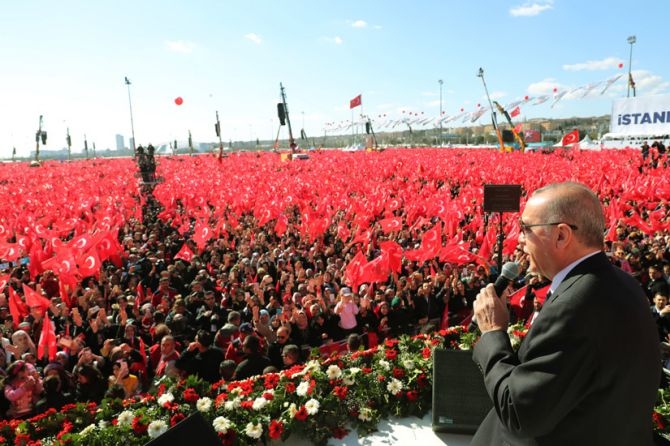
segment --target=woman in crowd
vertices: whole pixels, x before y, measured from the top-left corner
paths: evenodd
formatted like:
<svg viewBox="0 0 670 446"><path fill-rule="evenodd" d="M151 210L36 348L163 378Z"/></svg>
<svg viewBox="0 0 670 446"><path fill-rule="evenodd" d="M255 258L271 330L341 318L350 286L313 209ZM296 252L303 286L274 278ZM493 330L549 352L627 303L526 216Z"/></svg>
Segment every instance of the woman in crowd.
<svg viewBox="0 0 670 446"><path fill-rule="evenodd" d="M43 389L41 377L35 369L23 360L19 360L12 363L7 370L7 376L4 382L4 396L9 402L9 408L6 415L11 418L27 418L34 415L35 405Z"/></svg>

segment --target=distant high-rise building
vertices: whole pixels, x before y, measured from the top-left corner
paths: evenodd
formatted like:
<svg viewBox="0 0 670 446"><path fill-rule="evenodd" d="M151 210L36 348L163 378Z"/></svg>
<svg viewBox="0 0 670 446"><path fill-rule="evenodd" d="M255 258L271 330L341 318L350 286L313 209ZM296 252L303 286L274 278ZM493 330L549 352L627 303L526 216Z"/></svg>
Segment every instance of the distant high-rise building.
<svg viewBox="0 0 670 446"><path fill-rule="evenodd" d="M116 141L116 149L119 150L123 150L125 149L124 140L124 136L120 134L116 134L118 135L115 135Z"/></svg>
<svg viewBox="0 0 670 446"><path fill-rule="evenodd" d="M129 138L129 146L128 148L132 151L135 146L134 138L130 137L132 138Z"/></svg>

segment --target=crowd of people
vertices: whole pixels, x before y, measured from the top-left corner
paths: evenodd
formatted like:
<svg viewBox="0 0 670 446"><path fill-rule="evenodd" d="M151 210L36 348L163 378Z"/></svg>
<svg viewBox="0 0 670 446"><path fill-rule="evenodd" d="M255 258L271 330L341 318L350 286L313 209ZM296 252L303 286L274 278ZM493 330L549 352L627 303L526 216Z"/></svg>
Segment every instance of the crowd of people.
<svg viewBox="0 0 670 446"><path fill-rule="evenodd" d="M0 394L0 417L22 418L75 401L100 401L106 397L128 397L146 391L164 378L195 375L207 381L234 380L291 367L313 355L371 346L385 339L457 325L468 318L479 290L497 277L495 257L486 262L457 265L433 259L422 263L403 260L401 273L390 275L386 283L364 284L353 289L344 282L345 268L363 244L345 244L336 237L336 227L315 243L309 243L289 230L281 237L257 226L252 215L243 216L238 230L229 232L228 237L210 241L202 252L189 237L157 217L162 208L146 187L142 221L130 220L118 233L123 250L121 264L106 262L98 277L85 277L69 295L70 307L62 298L58 276L47 270L32 280L27 265L20 263L9 266L10 279L0 298L0 372L3 390ZM669 282L670 272L670 233L649 237L622 225L617 240L604 246L610 261L635 277L646 292L658 323L659 341L667 341L670 330ZM30 308L30 314L20 321L14 321L9 311L8 286L21 296L24 284L42 293L51 304L46 312L58 338L56 358L38 357L38 347L46 313L39 307ZM503 260L518 262L522 274L511 286L518 288L529 284L521 305L512 312L514 321L529 321L542 305L532 291L548 284L543 278L527 273L529 259L520 248ZM413 246L421 236L405 227L395 237L404 246ZM364 253L370 260L379 254L377 243L387 237L381 230ZM185 243L197 254L188 261L174 258Z"/></svg>

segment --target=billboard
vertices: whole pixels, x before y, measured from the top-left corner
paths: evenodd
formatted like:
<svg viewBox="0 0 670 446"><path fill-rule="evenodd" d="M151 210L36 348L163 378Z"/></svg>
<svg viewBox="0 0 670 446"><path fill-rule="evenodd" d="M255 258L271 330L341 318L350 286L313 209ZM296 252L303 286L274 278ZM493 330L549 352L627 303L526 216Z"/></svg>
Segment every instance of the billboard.
<svg viewBox="0 0 670 446"><path fill-rule="evenodd" d="M610 132L625 135L665 135L670 134L670 95L656 95L650 96L618 99L613 101L610 128Z"/></svg>

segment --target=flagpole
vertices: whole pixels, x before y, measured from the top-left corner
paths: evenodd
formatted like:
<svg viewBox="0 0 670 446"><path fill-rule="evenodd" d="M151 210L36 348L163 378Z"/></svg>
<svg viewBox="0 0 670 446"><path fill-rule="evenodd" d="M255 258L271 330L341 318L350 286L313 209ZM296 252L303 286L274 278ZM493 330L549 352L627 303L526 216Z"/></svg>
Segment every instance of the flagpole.
<svg viewBox="0 0 670 446"><path fill-rule="evenodd" d="M632 56L633 46L636 42L636 36L632 35L627 38L627 42L630 44L629 63L629 70L628 77L629 75L628 84L628 88L627 97L630 97L630 90L632 85L633 91L633 96L636 96L635 88L632 76Z"/></svg>
<svg viewBox="0 0 670 446"><path fill-rule="evenodd" d="M354 132L354 112L352 107L351 110L351 146L353 147L355 139Z"/></svg>

